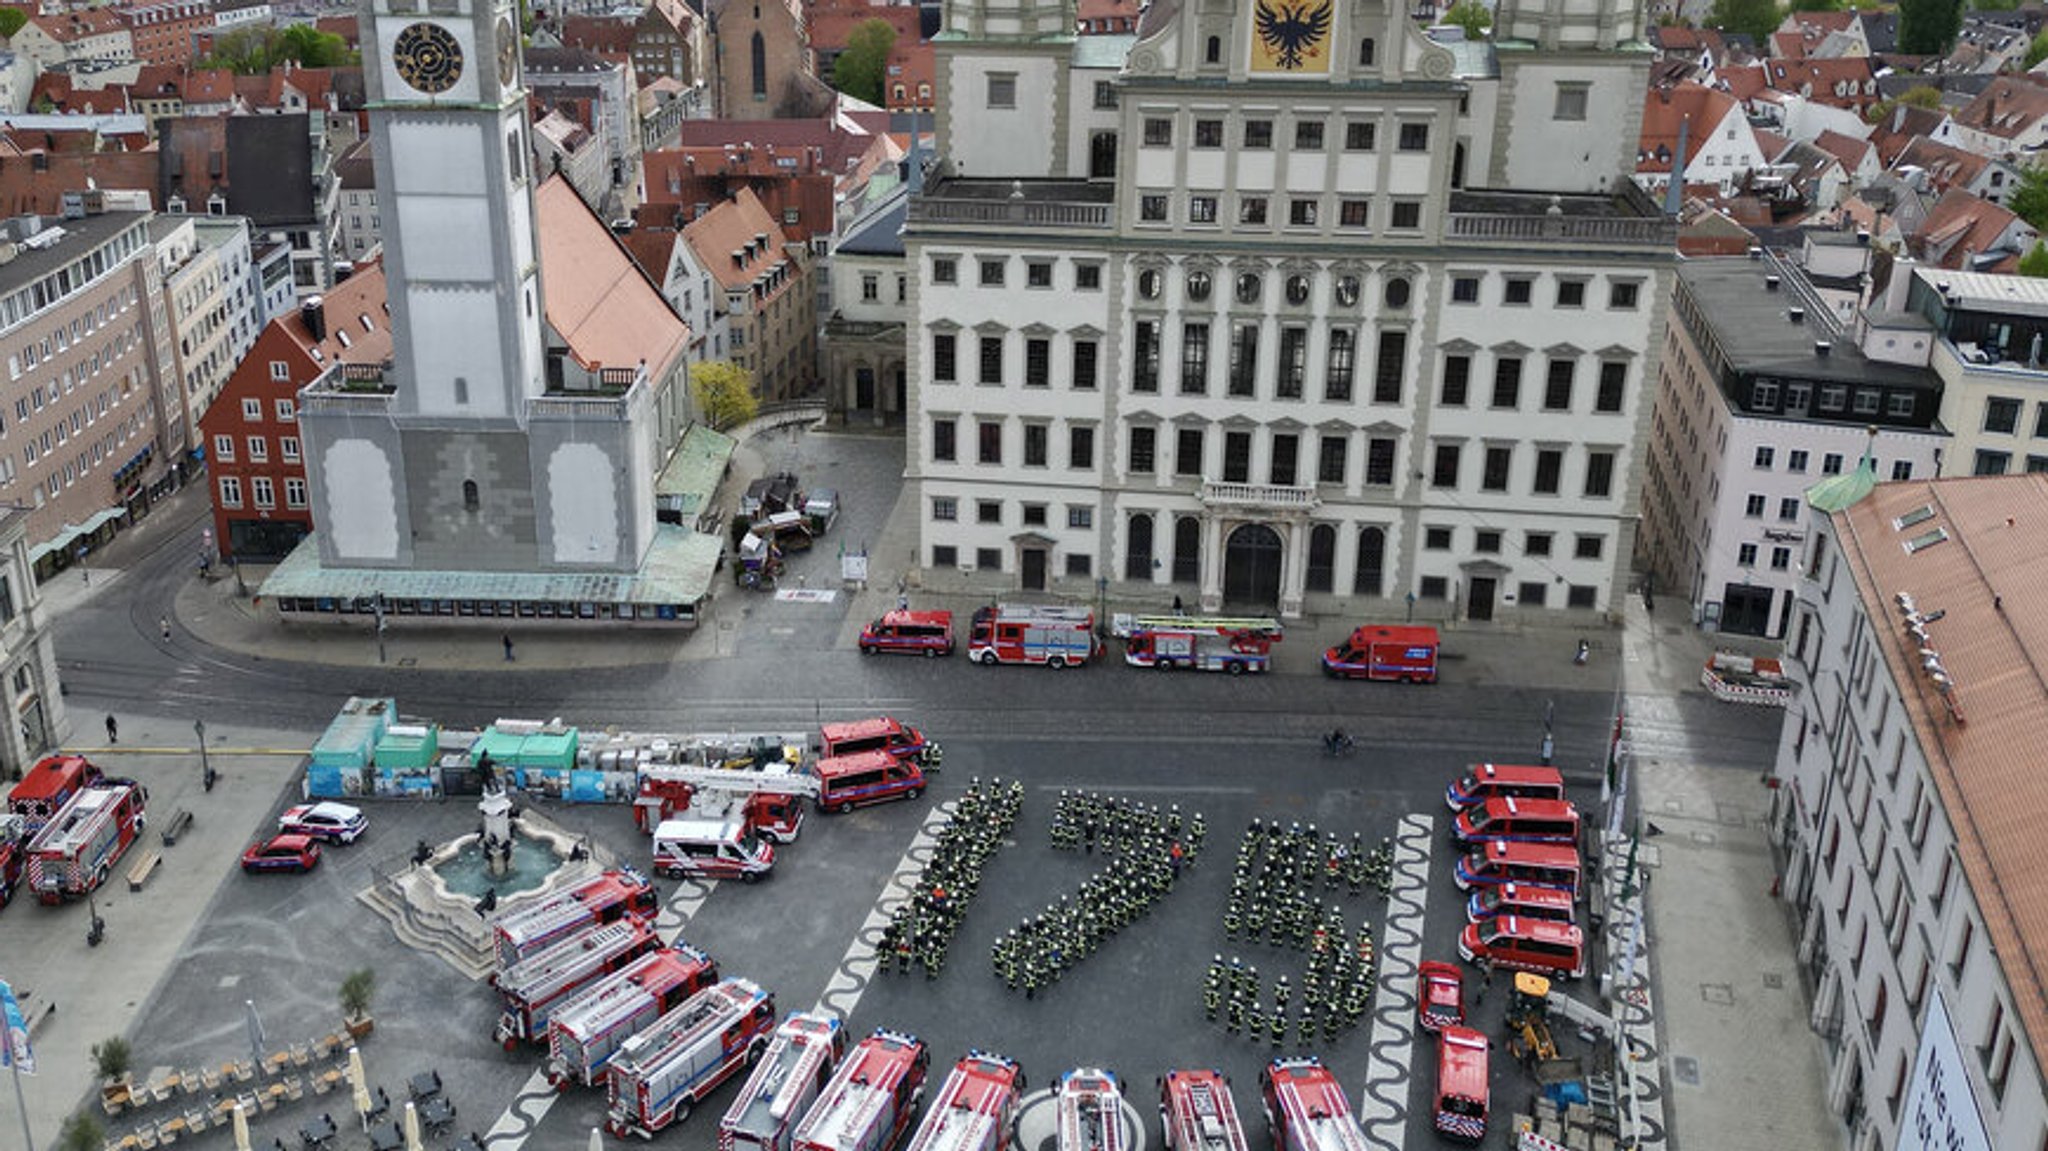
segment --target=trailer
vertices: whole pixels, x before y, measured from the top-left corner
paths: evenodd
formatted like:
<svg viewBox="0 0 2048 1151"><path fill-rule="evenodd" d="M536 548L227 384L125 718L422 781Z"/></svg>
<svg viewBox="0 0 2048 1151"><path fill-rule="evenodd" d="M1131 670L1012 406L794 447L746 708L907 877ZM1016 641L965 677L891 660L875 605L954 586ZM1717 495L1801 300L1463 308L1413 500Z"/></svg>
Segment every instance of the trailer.
<svg viewBox="0 0 2048 1151"><path fill-rule="evenodd" d="M776 1021L773 997L747 980L727 978L703 990L624 1043L608 1067L608 1127L614 1135L636 1134L647 1140L670 1125L685 1120L703 1098L742 1067L757 1061L765 1050Z"/></svg>
<svg viewBox="0 0 2048 1151"><path fill-rule="evenodd" d="M505 1004L493 1036L508 1052L521 1041L547 1043L549 1019L554 1010L591 981L616 971L660 945L650 919L631 915L610 924L592 925L500 973L496 984Z"/></svg>
<svg viewBox="0 0 2048 1151"><path fill-rule="evenodd" d="M29 841L27 866L28 884L42 903L53 905L91 893L105 883L114 865L139 836L146 822L146 789L133 781L106 779L81 789Z"/></svg>
<svg viewBox="0 0 2048 1151"><path fill-rule="evenodd" d="M845 1029L836 1014L818 1010L790 1015L777 1029L769 1046L718 1125L717 1151L791 1151L794 1129L808 1107L818 1097L845 1047Z"/></svg>
<svg viewBox="0 0 2048 1151"><path fill-rule="evenodd" d="M953 1067L909 1145L909 1151L1000 1151L1008 1144L1025 1078L1016 1062L1001 1055L971 1050Z"/></svg>
<svg viewBox="0 0 2048 1151"><path fill-rule="evenodd" d="M927 1046L914 1035L879 1029L856 1045L837 1070L794 1134L796 1151L889 1151L907 1128L923 1094L929 1056Z"/></svg>
<svg viewBox="0 0 2048 1151"><path fill-rule="evenodd" d="M673 946L652 950L570 996L551 1012L547 1025L548 1078L558 1091L573 1085L592 1086L603 1077L605 1064L626 1040L718 978L717 964L707 954L678 940Z"/></svg>
<svg viewBox="0 0 2048 1151"><path fill-rule="evenodd" d="M1057 1151L1126 1151L1124 1100L1120 1082L1114 1073L1102 1069L1080 1068L1068 1072L1061 1077L1056 1098Z"/></svg>
<svg viewBox="0 0 2048 1151"><path fill-rule="evenodd" d="M629 913L653 915L659 907L656 895L648 878L629 868L619 868L602 873L535 904L502 912L493 922L496 963L500 973L583 927L612 922Z"/></svg>

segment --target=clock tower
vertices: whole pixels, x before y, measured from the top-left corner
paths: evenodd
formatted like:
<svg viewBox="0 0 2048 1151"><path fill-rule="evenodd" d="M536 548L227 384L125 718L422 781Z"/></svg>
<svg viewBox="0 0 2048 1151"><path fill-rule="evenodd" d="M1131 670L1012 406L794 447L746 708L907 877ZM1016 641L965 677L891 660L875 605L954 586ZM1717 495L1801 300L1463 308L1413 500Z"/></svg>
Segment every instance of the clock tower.
<svg viewBox="0 0 2048 1151"><path fill-rule="evenodd" d="M364 66L393 331L394 419L401 427L443 425L451 419L524 427L528 400L543 392L542 301L536 246L526 98L520 71L520 36L516 5L493 0L371 0L363 38Z"/></svg>

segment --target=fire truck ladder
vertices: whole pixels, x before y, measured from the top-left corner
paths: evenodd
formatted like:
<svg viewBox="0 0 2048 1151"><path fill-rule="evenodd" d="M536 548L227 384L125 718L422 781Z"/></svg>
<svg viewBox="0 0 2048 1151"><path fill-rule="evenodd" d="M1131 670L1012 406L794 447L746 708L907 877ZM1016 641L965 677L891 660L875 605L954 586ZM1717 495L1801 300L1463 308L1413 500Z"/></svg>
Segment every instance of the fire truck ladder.
<svg viewBox="0 0 2048 1151"><path fill-rule="evenodd" d="M1117 615L1113 622L1113 631L1123 638L1137 631L1176 631L1215 632L1219 634L1242 633L1276 636L1281 635L1284 629L1280 621L1266 617L1235 617L1137 616Z"/></svg>
<svg viewBox="0 0 2048 1151"><path fill-rule="evenodd" d="M706 1032L724 1024L724 1015L751 995L750 989L721 983L706 989L627 1044L648 1052L646 1059L634 1059L635 1066L649 1074L679 1051L693 1047Z"/></svg>
<svg viewBox="0 0 2048 1151"><path fill-rule="evenodd" d="M560 928L589 917L590 912L587 904L563 894L541 905L516 911L501 920L495 925L517 943L524 939L542 937Z"/></svg>
<svg viewBox="0 0 2048 1151"><path fill-rule="evenodd" d="M1202 1148L1218 1150L1246 1146L1234 1109L1225 1112L1211 1082L1192 1083L1184 1098L1183 1107L1192 1121L1183 1125L1199 1136Z"/></svg>
<svg viewBox="0 0 2048 1151"><path fill-rule="evenodd" d="M1302 1108L1300 1129L1303 1134L1303 1145L1321 1151L1367 1151L1362 1132L1348 1112L1334 1115L1319 1113L1310 1115Z"/></svg>
<svg viewBox="0 0 2048 1151"><path fill-rule="evenodd" d="M126 792L122 788L90 788L79 792L66 811L59 812L64 820L46 825L31 844L31 850L37 852L57 852L67 857L71 856L92 839L111 816L115 806Z"/></svg>
<svg viewBox="0 0 2048 1151"><path fill-rule="evenodd" d="M986 1090L974 1099L964 1097L965 1084L960 1082L947 1098L934 1106L926 1121L929 1126L911 1151L970 1151L984 1146L988 1129L998 1122L1007 1091Z"/></svg>
<svg viewBox="0 0 2048 1151"><path fill-rule="evenodd" d="M1116 1093L1102 1090L1090 1090L1070 1100L1071 1105L1060 1109L1058 1146L1064 1151L1121 1151L1123 1129L1119 1105L1120 1098Z"/></svg>
<svg viewBox="0 0 2048 1151"><path fill-rule="evenodd" d="M801 772L779 773L749 770L678 766L656 764L640 769L643 778L683 783L697 789L751 794L758 793L798 795L814 799L820 790L816 776Z"/></svg>
<svg viewBox="0 0 2048 1151"><path fill-rule="evenodd" d="M500 978L498 988L508 996L530 1003L584 977L591 967L627 947L644 928L636 921L624 920L595 928L557 944L506 971Z"/></svg>
<svg viewBox="0 0 2048 1151"><path fill-rule="evenodd" d="M817 1134L815 1141L846 1149L854 1147L852 1141L872 1124L875 1114L890 1097L889 1093L856 1072L851 1077L839 1082L828 1099L819 1105L814 1115L805 1119L805 1126L816 1125Z"/></svg>

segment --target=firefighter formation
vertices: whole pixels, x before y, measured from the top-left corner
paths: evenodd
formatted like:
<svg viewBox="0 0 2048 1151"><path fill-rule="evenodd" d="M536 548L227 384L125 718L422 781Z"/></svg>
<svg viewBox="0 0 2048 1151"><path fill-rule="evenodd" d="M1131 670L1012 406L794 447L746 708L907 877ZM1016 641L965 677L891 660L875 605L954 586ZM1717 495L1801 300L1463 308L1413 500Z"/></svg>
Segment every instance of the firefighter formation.
<svg viewBox="0 0 2048 1151"><path fill-rule="evenodd" d="M1349 939L1342 910L1334 903L1321 903L1313 897L1317 884L1333 894L1341 884L1356 896L1369 884L1383 896L1392 884L1392 844L1386 840L1368 854L1355 832L1347 844L1334 833L1319 835L1315 827L1253 822L1241 839L1230 894L1222 921L1227 939L1291 947L1311 953L1296 1006L1294 985L1285 974L1275 980L1269 1005L1257 967L1233 955L1227 964L1220 954L1213 958L1202 984L1205 1015L1212 1023L1221 1017L1229 1034L1245 1033L1255 1041L1265 1037L1279 1047L1293 1026L1304 1043L1319 1035L1332 1039L1362 1018L1375 985L1374 949L1369 927L1362 923Z"/></svg>
<svg viewBox="0 0 2048 1151"><path fill-rule="evenodd" d="M907 973L914 964L923 968L928 979L935 979L942 970L951 942L978 887L985 864L1009 833L1021 806L1024 792L1022 783L995 778L985 790L978 778L972 780L947 822L936 833L935 844L914 885L912 897L896 907L877 944L878 970L886 970L893 957L897 971Z"/></svg>
<svg viewBox="0 0 2048 1151"><path fill-rule="evenodd" d="M992 948L993 970L1010 990L1021 989L1029 999L1153 907L1171 889L1183 867L1191 864L1201 848L1206 826L1199 812L1184 821L1177 805L1166 812L1121 798L1063 792L1054 814L1050 840L1055 848L1106 851L1111 861L1083 884L1074 897L1064 896L999 939Z"/></svg>

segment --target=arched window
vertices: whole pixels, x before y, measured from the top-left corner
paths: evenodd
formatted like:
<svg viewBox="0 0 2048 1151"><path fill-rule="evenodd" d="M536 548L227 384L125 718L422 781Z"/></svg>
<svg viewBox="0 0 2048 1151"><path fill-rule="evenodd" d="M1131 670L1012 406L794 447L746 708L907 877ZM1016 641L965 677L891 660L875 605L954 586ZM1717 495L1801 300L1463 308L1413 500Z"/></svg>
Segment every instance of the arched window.
<svg viewBox="0 0 2048 1151"><path fill-rule="evenodd" d="M1384 576L1383 569L1385 545L1385 533L1381 528L1369 526L1361 529L1358 536L1356 573L1354 579L1354 594L1378 597L1382 594Z"/></svg>
<svg viewBox="0 0 2048 1151"><path fill-rule="evenodd" d="M1306 590L1310 592L1332 592L1334 587L1334 571L1337 531L1334 524L1317 524L1311 530L1306 571Z"/></svg>
<svg viewBox="0 0 2048 1151"><path fill-rule="evenodd" d="M752 94L757 99L765 99L767 91L765 40L758 30L752 34L750 51L752 83Z"/></svg>
<svg viewBox="0 0 2048 1151"><path fill-rule="evenodd" d="M480 510L480 490L478 484L473 480L464 480L463 485L463 501L465 511L474 512Z"/></svg>
<svg viewBox="0 0 2048 1151"><path fill-rule="evenodd" d="M1129 518L1126 556L1125 579L1137 582L1150 582L1153 559L1153 517L1148 513L1134 513Z"/></svg>
<svg viewBox="0 0 2048 1151"><path fill-rule="evenodd" d="M1201 525L1198 517L1182 516L1175 521L1172 579L1177 583L1193 583L1199 581Z"/></svg>
<svg viewBox="0 0 2048 1151"><path fill-rule="evenodd" d="M1205 62L1209 64L1217 64L1221 62L1221 38L1216 36L1207 37L1205 52Z"/></svg>

